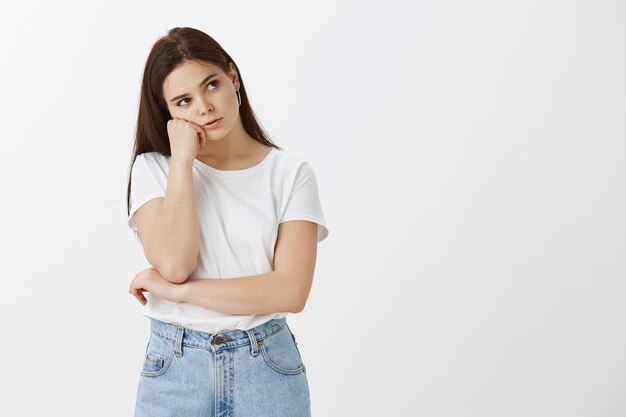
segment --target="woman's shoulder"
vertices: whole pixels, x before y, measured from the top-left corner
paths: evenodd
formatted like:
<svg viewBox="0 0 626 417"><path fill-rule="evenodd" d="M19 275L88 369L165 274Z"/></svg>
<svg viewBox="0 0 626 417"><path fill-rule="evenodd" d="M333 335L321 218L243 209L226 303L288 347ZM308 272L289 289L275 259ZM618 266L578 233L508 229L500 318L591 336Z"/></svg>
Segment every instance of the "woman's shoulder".
<svg viewBox="0 0 626 417"><path fill-rule="evenodd" d="M162 154L158 152L154 151L155 152L147 152L139 154L136 156L132 169L134 173L137 170L142 172L161 173L167 173L169 170L169 161L170 157Z"/></svg>
<svg viewBox="0 0 626 417"><path fill-rule="evenodd" d="M137 155L135 162L140 161L148 165L152 166L156 165L161 166L169 166L170 156L161 153L156 151L152 151L150 152L145 152Z"/></svg>
<svg viewBox="0 0 626 417"><path fill-rule="evenodd" d="M298 167L304 164L308 164L308 161L296 154L292 152L282 149L274 149L275 155L275 162L286 169L293 169Z"/></svg>

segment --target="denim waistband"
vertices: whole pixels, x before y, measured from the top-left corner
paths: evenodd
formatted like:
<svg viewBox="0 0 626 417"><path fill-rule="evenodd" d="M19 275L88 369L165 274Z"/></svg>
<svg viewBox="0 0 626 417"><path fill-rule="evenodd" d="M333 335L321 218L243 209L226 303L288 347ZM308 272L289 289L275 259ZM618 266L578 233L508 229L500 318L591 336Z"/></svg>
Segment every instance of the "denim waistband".
<svg viewBox="0 0 626 417"><path fill-rule="evenodd" d="M189 329L177 324L162 321L149 317L151 324L151 332L174 343L178 350L183 346L218 349L233 348L252 344L254 352L257 350L257 344L264 339L280 331L287 323L284 317L270 320L249 330L229 330L213 334L196 330Z"/></svg>

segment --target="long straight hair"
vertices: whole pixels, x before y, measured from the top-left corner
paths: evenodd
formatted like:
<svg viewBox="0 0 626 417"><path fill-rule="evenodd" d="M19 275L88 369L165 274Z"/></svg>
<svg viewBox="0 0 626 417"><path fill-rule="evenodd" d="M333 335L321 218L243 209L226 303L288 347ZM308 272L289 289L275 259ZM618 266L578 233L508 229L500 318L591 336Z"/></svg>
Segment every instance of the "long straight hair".
<svg viewBox="0 0 626 417"><path fill-rule="evenodd" d="M176 27L169 30L166 35L158 39L152 47L146 62L142 79L135 138L132 158L129 169L127 195L127 216L130 215L130 204L132 167L138 155L143 153L155 151L167 156L171 156L171 151L167 129L167 122L172 118L167 107L162 91L164 80L177 66L187 60L198 60L212 63L219 67L227 74L230 70L230 62L236 69L239 77L241 102L239 113L244 130L253 138L262 144L282 150L278 145L274 144L267 133L260 125L250 105L243 80L237 65L225 50L211 37L202 31L188 27Z"/></svg>

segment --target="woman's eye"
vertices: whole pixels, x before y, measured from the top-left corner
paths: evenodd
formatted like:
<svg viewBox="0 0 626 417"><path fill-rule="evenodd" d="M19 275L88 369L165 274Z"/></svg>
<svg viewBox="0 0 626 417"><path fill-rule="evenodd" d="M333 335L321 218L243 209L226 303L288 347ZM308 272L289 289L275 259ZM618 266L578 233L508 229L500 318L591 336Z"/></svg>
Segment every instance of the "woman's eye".
<svg viewBox="0 0 626 417"><path fill-rule="evenodd" d="M214 84L216 89L218 84L218 80L215 80L210 82L206 85L210 85ZM178 106L185 105L181 103L184 101L189 99L185 98L183 99L182 99L177 102L177 106Z"/></svg>

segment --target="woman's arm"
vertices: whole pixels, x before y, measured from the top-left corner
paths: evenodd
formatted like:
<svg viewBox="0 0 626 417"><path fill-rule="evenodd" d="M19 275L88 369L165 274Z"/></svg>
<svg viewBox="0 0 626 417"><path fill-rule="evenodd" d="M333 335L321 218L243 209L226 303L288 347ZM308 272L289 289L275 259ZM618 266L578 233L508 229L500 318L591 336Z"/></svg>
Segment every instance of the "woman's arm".
<svg viewBox="0 0 626 417"><path fill-rule="evenodd" d="M150 264L156 268L164 278L171 282L178 283L184 282L195 265L198 257L200 242L199 222L197 216L193 178L191 162L186 162L172 158L170 162L166 192L164 197L149 202L140 207L135 214L136 223L146 258Z"/></svg>
<svg viewBox="0 0 626 417"><path fill-rule="evenodd" d="M155 268L151 267L138 273L130 284L129 293L135 296L140 303L145 305L148 301L142 292L146 291L162 299L174 302L186 302L198 305L216 311L232 314L261 314L277 312L300 312L302 307L294 307L293 301L298 298L297 287L298 280L294 277L288 279L285 275L274 271L264 274L238 278L224 279L189 279L183 283L173 283L167 280Z"/></svg>
<svg viewBox="0 0 626 417"><path fill-rule="evenodd" d="M212 310L230 314L265 314L279 312L288 312L297 313L302 310L299 294L299 287L303 284L302 277L290 276L283 272L273 271L263 274L236 278L220 279L189 279L179 286L178 300L201 306Z"/></svg>
<svg viewBox="0 0 626 417"><path fill-rule="evenodd" d="M317 224L309 221L297 220L280 223L274 257L274 270L263 274L223 279L190 279L181 285L179 295L181 301L192 303L213 310L231 314L262 314L278 312L287 312L298 313L304 309L312 285L317 253Z"/></svg>
<svg viewBox="0 0 626 417"><path fill-rule="evenodd" d="M159 297L176 302L186 302L228 314L264 314L278 312L288 312L297 313L303 310L312 285L317 253L317 224L309 221L296 220L280 223L274 258L274 270L263 274L223 279L190 279L180 284L171 284L158 275L158 271L147 270L137 275L131 284L130 292L144 305L146 301L141 292L146 291L152 292Z"/></svg>

